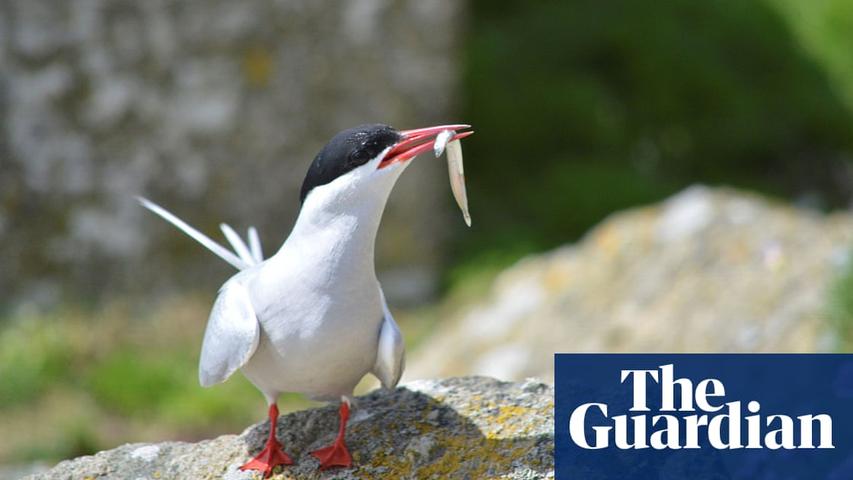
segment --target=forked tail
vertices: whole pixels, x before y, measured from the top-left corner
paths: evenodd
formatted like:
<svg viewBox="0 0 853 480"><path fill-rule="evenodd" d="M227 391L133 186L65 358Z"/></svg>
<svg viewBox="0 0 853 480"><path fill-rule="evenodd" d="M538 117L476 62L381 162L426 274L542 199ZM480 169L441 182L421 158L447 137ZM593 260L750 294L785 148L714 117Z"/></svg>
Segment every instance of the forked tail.
<svg viewBox="0 0 853 480"><path fill-rule="evenodd" d="M182 220L158 205L142 197L136 197L140 204L170 223L222 259L239 270L246 269L263 261L263 255L259 236L255 227L248 227L248 244L228 225L224 223L220 224L221 230L235 252L231 251L197 230Z"/></svg>

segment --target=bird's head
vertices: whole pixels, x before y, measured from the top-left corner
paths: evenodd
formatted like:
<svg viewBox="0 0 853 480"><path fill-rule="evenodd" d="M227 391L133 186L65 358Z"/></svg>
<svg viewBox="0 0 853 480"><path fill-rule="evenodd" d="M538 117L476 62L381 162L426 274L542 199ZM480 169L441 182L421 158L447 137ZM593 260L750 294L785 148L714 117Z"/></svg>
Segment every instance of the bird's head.
<svg viewBox="0 0 853 480"><path fill-rule="evenodd" d="M399 131L389 126L380 124L369 124L347 129L337 134L317 155L310 166L301 189L301 199L304 209L310 205L312 209L335 210L345 211L355 207L354 203L369 204L379 201L382 206L400 174L415 156L432 149L435 138L440 132L447 130L458 131L468 129L469 125L446 125ZM471 131L456 133L456 139L471 135Z"/></svg>

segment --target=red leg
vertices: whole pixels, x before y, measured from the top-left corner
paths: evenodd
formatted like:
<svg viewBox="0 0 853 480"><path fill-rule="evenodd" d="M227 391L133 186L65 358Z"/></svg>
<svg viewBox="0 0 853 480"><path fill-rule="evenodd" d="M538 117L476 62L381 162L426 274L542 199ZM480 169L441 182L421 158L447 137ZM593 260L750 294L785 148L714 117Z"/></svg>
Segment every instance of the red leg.
<svg viewBox="0 0 853 480"><path fill-rule="evenodd" d="M254 458L239 468L242 470L257 470L262 472L264 478L271 476L273 469L279 465L293 465L293 462L289 456L283 452L280 444L276 438L276 431L277 419L279 415L277 406L274 402L269 408L270 433L265 448Z"/></svg>
<svg viewBox="0 0 853 480"><path fill-rule="evenodd" d="M352 459L345 443L345 431L350 411L349 404L346 400L341 402L340 409L340 422L338 435L332 445L310 453L320 461L320 469L323 470L333 467L352 467Z"/></svg>

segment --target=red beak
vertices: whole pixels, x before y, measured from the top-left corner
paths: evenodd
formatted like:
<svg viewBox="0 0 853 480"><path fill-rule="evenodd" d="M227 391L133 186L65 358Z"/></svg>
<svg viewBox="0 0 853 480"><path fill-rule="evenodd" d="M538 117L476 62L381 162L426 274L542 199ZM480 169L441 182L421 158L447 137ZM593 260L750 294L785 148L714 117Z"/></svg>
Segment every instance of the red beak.
<svg viewBox="0 0 853 480"><path fill-rule="evenodd" d="M405 162L424 152L433 148L434 141L437 135L443 131L447 130L451 130L455 131L469 129L471 125L459 124L454 124L450 125L443 125L410 130L401 131L401 140L388 152L380 163L377 168L381 169L398 162ZM455 134L450 141L464 138L474 133L473 131L466 131Z"/></svg>

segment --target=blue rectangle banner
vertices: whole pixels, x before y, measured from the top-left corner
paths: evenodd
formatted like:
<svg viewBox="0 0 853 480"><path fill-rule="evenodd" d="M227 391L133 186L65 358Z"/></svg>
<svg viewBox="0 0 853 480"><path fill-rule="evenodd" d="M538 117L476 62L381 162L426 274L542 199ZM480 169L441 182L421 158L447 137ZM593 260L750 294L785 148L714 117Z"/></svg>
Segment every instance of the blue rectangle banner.
<svg viewBox="0 0 853 480"><path fill-rule="evenodd" d="M556 354L555 359L555 458L557 479L689 480L756 480L853 480L853 355L841 354Z"/></svg>

